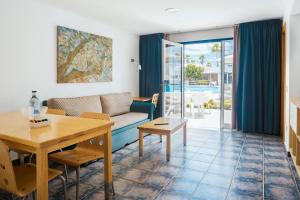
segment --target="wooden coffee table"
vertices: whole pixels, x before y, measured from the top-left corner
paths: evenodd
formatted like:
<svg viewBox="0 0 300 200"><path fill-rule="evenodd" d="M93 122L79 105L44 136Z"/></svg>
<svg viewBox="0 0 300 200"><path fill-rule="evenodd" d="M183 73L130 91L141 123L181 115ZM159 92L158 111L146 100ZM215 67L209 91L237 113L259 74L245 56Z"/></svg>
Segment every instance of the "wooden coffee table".
<svg viewBox="0 0 300 200"><path fill-rule="evenodd" d="M187 120L183 119L160 118L159 118L158 118L154 120L146 123L138 127L139 131L139 156L143 156L143 133L156 134L161 136L164 135L166 136L166 158L168 162L170 160L171 146L171 135L181 128L183 128L183 141L184 147L186 144L186 128ZM163 124L165 123L169 123L165 125L154 125L157 124Z"/></svg>

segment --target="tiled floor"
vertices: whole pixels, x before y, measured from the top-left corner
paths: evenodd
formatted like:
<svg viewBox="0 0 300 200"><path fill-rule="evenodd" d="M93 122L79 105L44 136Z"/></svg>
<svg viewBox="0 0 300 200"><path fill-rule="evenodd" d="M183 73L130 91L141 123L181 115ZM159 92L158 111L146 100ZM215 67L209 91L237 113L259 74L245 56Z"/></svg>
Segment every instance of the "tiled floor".
<svg viewBox="0 0 300 200"><path fill-rule="evenodd" d="M279 138L254 134L248 134L225 132L221 133L216 131L206 130L188 129L188 145L183 148L181 132L172 136L172 155L169 163L165 161L165 143L159 143L159 137L155 135L145 137L144 157L138 158L138 142L134 143L113 154L113 164L114 184L116 192L115 199L168 199L173 200L180 199L202 199L217 200L228 199L232 200L239 199L253 199L288 200L299 199L299 193L296 185L294 167L290 165L283 146L280 142ZM92 200L104 199L103 188L103 165L101 161L81 168L81 184L80 189L81 199ZM59 180L53 180L49 187L52 200L63 199L62 190ZM68 199L75 199L75 171L70 171L71 178L68 183ZM0 199L6 199L3 191L0 195Z"/></svg>

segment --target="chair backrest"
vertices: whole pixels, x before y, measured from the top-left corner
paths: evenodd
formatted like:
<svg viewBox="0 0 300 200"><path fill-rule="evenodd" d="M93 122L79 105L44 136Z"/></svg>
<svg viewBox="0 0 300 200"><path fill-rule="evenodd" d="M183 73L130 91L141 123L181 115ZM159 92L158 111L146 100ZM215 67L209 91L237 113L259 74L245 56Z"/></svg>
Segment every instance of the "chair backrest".
<svg viewBox="0 0 300 200"><path fill-rule="evenodd" d="M104 139L103 136L99 136L99 137L86 141L79 143L76 148L83 148L91 150L99 151L100 149L103 153L104 152L104 148L103 143ZM85 118L96 119L110 121L110 117L108 114L102 113L85 112L81 114L80 117Z"/></svg>
<svg viewBox="0 0 300 200"><path fill-rule="evenodd" d="M65 115L65 111L61 109L56 109L48 108L47 113L48 114L63 115Z"/></svg>
<svg viewBox="0 0 300 200"><path fill-rule="evenodd" d="M152 102L155 106L156 108L157 106L158 101L159 93L154 93L156 94L153 94L152 98Z"/></svg>
<svg viewBox="0 0 300 200"><path fill-rule="evenodd" d="M1 157L0 162L0 188L9 192L16 194L17 192L17 187L15 175L13 166L9 154L9 149L7 145L1 141L0 142L0 153Z"/></svg>

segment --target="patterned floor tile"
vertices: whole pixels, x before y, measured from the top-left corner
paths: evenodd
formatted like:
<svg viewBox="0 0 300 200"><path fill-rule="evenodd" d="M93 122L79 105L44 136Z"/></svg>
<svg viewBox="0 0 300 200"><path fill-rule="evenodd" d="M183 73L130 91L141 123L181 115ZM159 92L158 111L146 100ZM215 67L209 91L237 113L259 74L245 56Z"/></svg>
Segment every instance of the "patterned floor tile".
<svg viewBox="0 0 300 200"><path fill-rule="evenodd" d="M144 200L151 199L158 196L159 194L159 190L156 189L151 187L140 184L137 184L136 186L132 188L129 192L127 192L124 196L131 199L135 199Z"/></svg>
<svg viewBox="0 0 300 200"><path fill-rule="evenodd" d="M265 163L265 173L276 174L281 174L289 176L292 176L292 173L289 167L288 166L282 167L284 166L275 166L273 165L269 166L271 165L267 166Z"/></svg>
<svg viewBox="0 0 300 200"><path fill-rule="evenodd" d="M227 200L261 200L263 199L263 195L261 194L249 193L245 193L242 191L230 191L228 195Z"/></svg>
<svg viewBox="0 0 300 200"><path fill-rule="evenodd" d="M199 161L203 162L210 163L214 160L215 156L208 155L204 154L196 154L192 159L192 160Z"/></svg>
<svg viewBox="0 0 300 200"><path fill-rule="evenodd" d="M218 174L220 175L233 176L233 175L235 171L235 166L227 166L221 165L211 164L208 170L208 172Z"/></svg>
<svg viewBox="0 0 300 200"><path fill-rule="evenodd" d="M131 168L129 168L121 174L119 176L122 178L133 181L140 183L142 183L147 179L150 174L151 173L144 170L137 169Z"/></svg>
<svg viewBox="0 0 300 200"><path fill-rule="evenodd" d="M217 154L219 150L214 149L210 149L201 147L201 149L200 147L197 153L205 154L212 155L216 155Z"/></svg>
<svg viewBox="0 0 300 200"><path fill-rule="evenodd" d="M136 183L132 181L126 180L121 178L117 178L115 179L114 180L114 184L115 192L119 195L124 195L128 192L134 187L135 187Z"/></svg>
<svg viewBox="0 0 300 200"><path fill-rule="evenodd" d="M185 166L184 164L185 168L196 170L201 171L207 171L208 169L210 164L208 163L197 161L192 160L188 160L185 164Z"/></svg>
<svg viewBox="0 0 300 200"><path fill-rule="evenodd" d="M105 196L104 191L98 191L100 192L95 192L88 197L89 200L105 200ZM115 199L117 199L116 197Z"/></svg>
<svg viewBox="0 0 300 200"><path fill-rule="evenodd" d="M190 152L183 150L181 151L176 151L173 153L171 153L172 158L173 157L177 157L187 159L191 159L197 154L194 152Z"/></svg>
<svg viewBox="0 0 300 200"><path fill-rule="evenodd" d="M162 164L162 162L160 161L155 161L147 159L142 159L138 161L137 161L135 165L132 166L138 169L153 171L155 171L155 169L159 168Z"/></svg>
<svg viewBox="0 0 300 200"><path fill-rule="evenodd" d="M181 194L185 196L190 196L195 190L198 184L198 182L191 181L181 177L176 177L178 178L174 178L166 187L165 190L169 191L173 191L177 193Z"/></svg>
<svg viewBox="0 0 300 200"><path fill-rule="evenodd" d="M240 160L242 161L238 164L238 168L245 168L254 169L263 170L263 162L257 161L259 162L255 162L252 160Z"/></svg>
<svg viewBox="0 0 300 200"><path fill-rule="evenodd" d="M265 197L274 200L299 200L299 196L297 190L294 188L278 187L271 185L266 185L265 188Z"/></svg>
<svg viewBox="0 0 300 200"><path fill-rule="evenodd" d="M239 177L235 177L237 178L234 178L231 186L231 190L237 193L244 194L262 194L263 188L263 183L264 182L251 179L246 179Z"/></svg>
<svg viewBox="0 0 300 200"><path fill-rule="evenodd" d="M216 174L210 173L206 173L204 177L201 182L202 183L215 186L221 187L227 189L229 188L232 178L231 176L227 176Z"/></svg>
<svg viewBox="0 0 300 200"><path fill-rule="evenodd" d="M147 178L144 182L144 184L154 188L157 188L158 190L162 188L170 182L172 178L172 176L168 176L168 175L156 172L152 172Z"/></svg>
<svg viewBox="0 0 300 200"><path fill-rule="evenodd" d="M286 175L275 173L269 173L265 174L265 184L268 184L281 187L295 187L295 184L292 176Z"/></svg>
<svg viewBox="0 0 300 200"><path fill-rule="evenodd" d="M263 181L263 170L252 168L246 168L240 167L242 168L237 168L235 175L235 177L246 179L257 181Z"/></svg>
<svg viewBox="0 0 300 200"><path fill-rule="evenodd" d="M182 178L192 182L200 182L204 176L205 174L205 172L203 172L199 171L186 168L184 169L183 169L175 176L178 178Z"/></svg>
<svg viewBox="0 0 300 200"><path fill-rule="evenodd" d="M228 190L221 187L215 187L210 185L204 184L200 184L197 188L192 198L194 200L221 200L226 198L227 191Z"/></svg>
<svg viewBox="0 0 300 200"><path fill-rule="evenodd" d="M123 200L132 200L139 199L152 200L156 199L177 200L196 199L257 200L265 199L270 200L290 200L299 199L298 190L300 186L300 181L290 157L288 158L283 145L278 137L249 133L245 134L235 131L224 131L208 130L188 129L188 137L187 146L182 145L182 131L172 137L171 161L166 162L166 141L164 137L161 144L157 135L149 135L144 138L144 155L139 157L137 141L120 150L113 153L113 178L116 195L110 199ZM81 200L99 200L104 199L103 159L81 167L80 196ZM50 200L58 200L63 199L62 183L58 180L52 180L49 185ZM75 170L69 167L68 194L68 199L74 199L76 186ZM0 200L9 199L7 193L0 190ZM62 170L62 165L49 162L50 166Z"/></svg>
<svg viewBox="0 0 300 200"><path fill-rule="evenodd" d="M213 164L227 166L232 166L232 167L236 166L238 160L234 158L231 159L227 158L216 157L214 161L213 160Z"/></svg>
<svg viewBox="0 0 300 200"><path fill-rule="evenodd" d="M166 190L162 191L158 197L157 196L156 200L188 200L189 198L189 196L186 196L182 194L174 192L175 191L164 191Z"/></svg>
<svg viewBox="0 0 300 200"><path fill-rule="evenodd" d="M189 161L183 158L171 157L169 162L164 162L166 163L173 166L178 167L182 167L187 163L185 162Z"/></svg>

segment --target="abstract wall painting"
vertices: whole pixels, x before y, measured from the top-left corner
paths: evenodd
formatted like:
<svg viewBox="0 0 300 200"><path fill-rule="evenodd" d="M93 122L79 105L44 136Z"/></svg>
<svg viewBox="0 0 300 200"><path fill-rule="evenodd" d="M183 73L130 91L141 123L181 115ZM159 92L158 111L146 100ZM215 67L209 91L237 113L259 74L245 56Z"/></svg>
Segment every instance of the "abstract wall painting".
<svg viewBox="0 0 300 200"><path fill-rule="evenodd" d="M108 82L112 81L112 39L104 36L99 36L92 34L80 31L67 28L66 27L58 26L57 29L57 83L83 83L104 82Z"/></svg>

